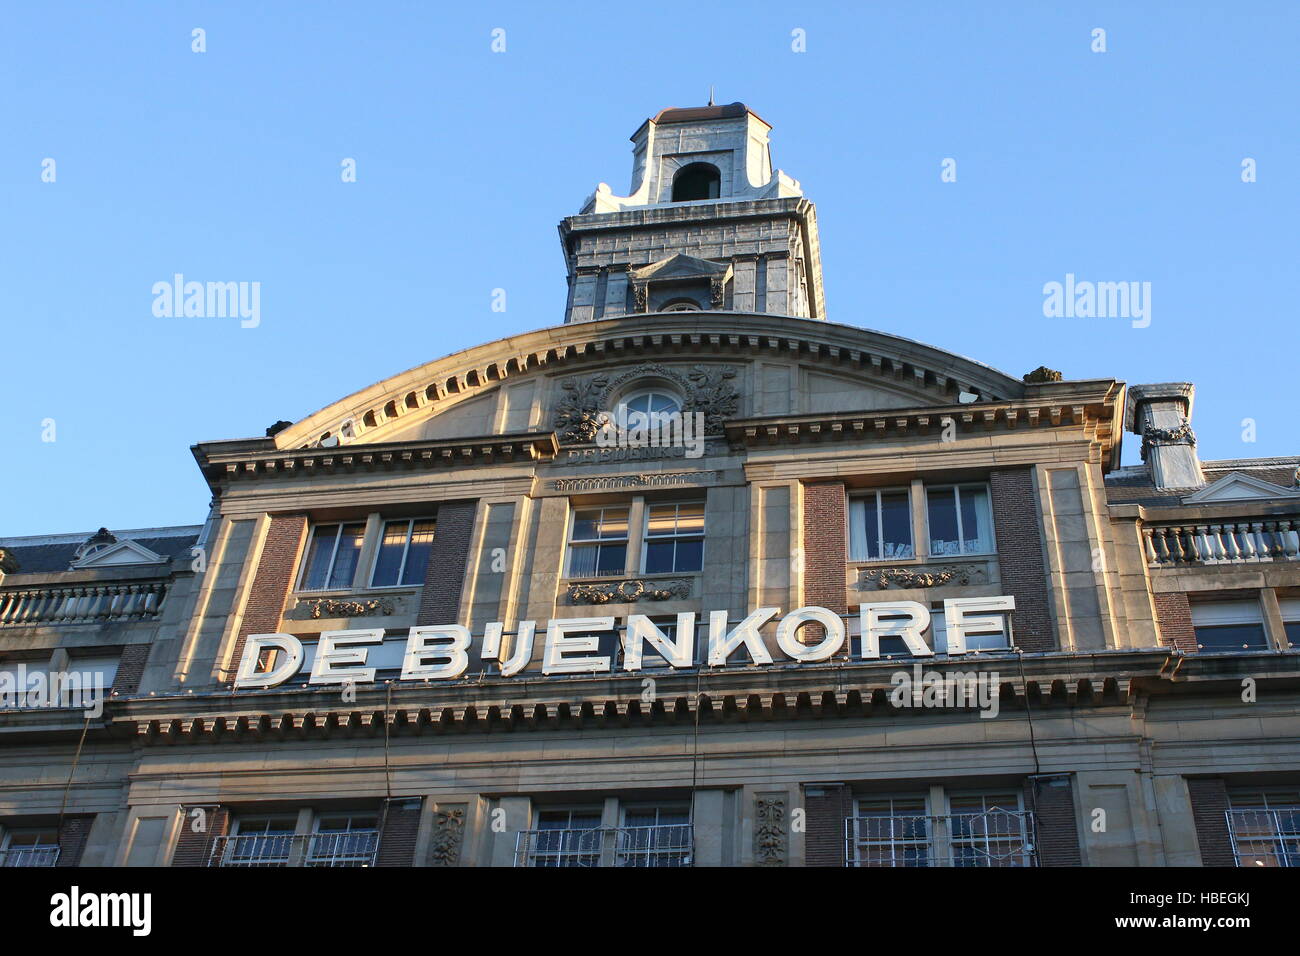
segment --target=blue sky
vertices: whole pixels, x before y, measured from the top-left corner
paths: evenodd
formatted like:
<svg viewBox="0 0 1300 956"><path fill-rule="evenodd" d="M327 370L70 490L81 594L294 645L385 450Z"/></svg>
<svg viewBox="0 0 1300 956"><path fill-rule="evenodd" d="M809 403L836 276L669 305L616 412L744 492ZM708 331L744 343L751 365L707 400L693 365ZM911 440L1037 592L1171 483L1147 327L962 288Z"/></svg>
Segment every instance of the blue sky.
<svg viewBox="0 0 1300 956"><path fill-rule="evenodd" d="M1300 6L1293 3L948 3L791 4L754 2L657 6L618 5L343 3L10 4L0 18L0 307L4 321L4 398L0 405L0 536L202 522L208 494L188 449L196 441L257 435L278 418L294 420L383 377L468 346L562 321L565 271L555 228L601 180L623 194L630 180L630 134L660 107L702 105L714 83L718 102L744 101L773 125L773 158L818 205L830 319L918 338L1018 375L1044 363L1073 378L1114 377L1131 383L1191 380L1198 386L1194 425L1204 459L1297 453L1295 408L1300 142ZM261 323L153 316L151 286L180 272L190 279L261 282ZM1119 319L1044 318L1042 286L1065 278L1152 283L1150 327ZM957 160L957 183L941 183L941 161ZM341 183L340 163L355 158L358 182ZM506 30L506 53L490 51L492 29ZM1241 162L1256 160L1258 182L1241 182ZM207 52L191 52L193 28L206 30ZM1091 52L1093 29L1105 29L1107 53ZM496 287L507 289L507 312L490 310ZM41 182L43 159L55 159L56 182ZM806 31L806 53L792 52L792 30ZM1256 441L1242 441L1245 418L1255 420ZM54 419L56 441L42 441L44 420ZM1138 461L1130 435L1124 461Z"/></svg>

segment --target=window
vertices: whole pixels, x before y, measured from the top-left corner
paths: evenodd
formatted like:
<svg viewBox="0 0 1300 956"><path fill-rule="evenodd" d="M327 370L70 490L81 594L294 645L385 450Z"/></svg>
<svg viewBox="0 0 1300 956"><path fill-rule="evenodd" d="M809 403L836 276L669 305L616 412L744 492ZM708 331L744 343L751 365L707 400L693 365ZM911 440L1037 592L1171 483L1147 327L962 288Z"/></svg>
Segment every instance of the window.
<svg viewBox="0 0 1300 956"><path fill-rule="evenodd" d="M371 580L371 587L423 585L435 530L435 522L432 518L392 520L385 522Z"/></svg>
<svg viewBox="0 0 1300 956"><path fill-rule="evenodd" d="M232 834L215 839L212 864L224 867L358 867L374 865L379 845L379 815L373 811L355 811L291 812L237 817Z"/></svg>
<svg viewBox="0 0 1300 956"><path fill-rule="evenodd" d="M315 832L311 840L306 863L310 866L336 866L359 867L372 865L378 845L378 818L374 813L322 815L317 819Z"/></svg>
<svg viewBox="0 0 1300 956"><path fill-rule="evenodd" d="M1261 867L1300 867L1300 790L1258 792L1229 792L1230 808L1227 813L1235 860L1238 866Z"/></svg>
<svg viewBox="0 0 1300 956"><path fill-rule="evenodd" d="M51 827L22 827L20 828L6 828L0 841L0 867L32 867L56 865L60 851L57 828Z"/></svg>
<svg viewBox="0 0 1300 956"><path fill-rule="evenodd" d="M859 798L855 814L845 822L849 866L921 867L926 866L981 867L1035 866L1033 814L1023 810L1019 795L1014 791L949 793L945 787L934 786L925 794Z"/></svg>
<svg viewBox="0 0 1300 956"><path fill-rule="evenodd" d="M704 532L704 502L650 504L647 508L645 540L643 552L642 573L685 573L701 571L703 564Z"/></svg>
<svg viewBox="0 0 1300 956"><path fill-rule="evenodd" d="M719 198L721 174L717 167L709 163L697 162L684 166L674 175L672 194L672 202L678 202L705 200Z"/></svg>
<svg viewBox="0 0 1300 956"><path fill-rule="evenodd" d="M1278 603L1283 621L1285 640L1291 649L1300 649L1300 598L1280 598Z"/></svg>
<svg viewBox="0 0 1300 956"><path fill-rule="evenodd" d="M256 866L285 867L289 865L292 853L296 816L238 818L233 836L225 842L225 851L221 859L221 866L250 867Z"/></svg>
<svg viewBox="0 0 1300 956"><path fill-rule="evenodd" d="M1003 613L999 615L1002 622L1001 631L981 634L968 632L965 636L965 644L968 652L979 651L1004 650L1012 647L1010 614ZM933 648L937 654L947 654L946 617L942 605L931 609L931 620Z"/></svg>
<svg viewBox="0 0 1300 956"><path fill-rule="evenodd" d="M696 299L682 297L674 299L663 305L658 311L662 312L695 311L702 311L702 307Z"/></svg>
<svg viewBox="0 0 1300 956"><path fill-rule="evenodd" d="M867 799L858 800L857 815L849 820L851 861L856 866L919 867L930 866L930 828L925 797L901 797L897 798Z"/></svg>
<svg viewBox="0 0 1300 956"><path fill-rule="evenodd" d="M1192 621L1199 650L1203 653L1229 653L1247 650L1269 650L1269 645L1264 628L1261 609L1258 600L1242 601L1224 601L1193 603L1191 607Z"/></svg>
<svg viewBox="0 0 1300 956"><path fill-rule="evenodd" d="M643 670L667 669L671 666L668 661L655 647L643 641L641 648L642 655L641 664ZM678 637L677 616L666 617L652 616L650 620L669 642L676 643ZM695 640L693 646L692 666L699 666L703 648L700 638L701 629L697 620ZM623 659L623 643L626 638L627 626L625 621L618 626L617 633L619 639L617 665L621 668ZM748 662L745 653L741 652L733 656L732 661ZM703 639L707 645L707 633ZM605 653L602 645L601 654Z"/></svg>
<svg viewBox="0 0 1300 956"><path fill-rule="evenodd" d="M529 865L543 867L596 867L600 862L602 839L601 824L602 812L597 808L564 810L546 810L538 812L529 852Z"/></svg>
<svg viewBox="0 0 1300 956"><path fill-rule="evenodd" d="M629 509L625 506L575 510L570 538L569 577L580 577L624 574L626 569Z"/></svg>
<svg viewBox="0 0 1300 956"><path fill-rule="evenodd" d="M648 430L652 425L671 420L666 417L680 414L682 404L678 398L666 392L657 390L647 390L634 393L619 402L619 418L626 420L628 430Z"/></svg>
<svg viewBox="0 0 1300 956"><path fill-rule="evenodd" d="M926 488L931 556L942 556L991 553L995 550L987 485L978 484Z"/></svg>
<svg viewBox="0 0 1300 956"><path fill-rule="evenodd" d="M952 865L956 867L983 867L1027 865L1027 854L1032 852L1027 828L1028 818L1022 811L1018 794L1009 793L952 795L949 800Z"/></svg>
<svg viewBox="0 0 1300 956"><path fill-rule="evenodd" d="M318 525L313 529L300 582L300 591L351 588L364 541L365 523L355 523Z"/></svg>
<svg viewBox="0 0 1300 956"><path fill-rule="evenodd" d="M635 867L682 867L691 865L693 835L688 805L628 807L624 810L623 823L616 850L616 865Z"/></svg>
<svg viewBox="0 0 1300 956"><path fill-rule="evenodd" d="M907 489L879 490L851 498L849 504L850 538L850 560L859 561L905 559L914 557L910 496Z"/></svg>

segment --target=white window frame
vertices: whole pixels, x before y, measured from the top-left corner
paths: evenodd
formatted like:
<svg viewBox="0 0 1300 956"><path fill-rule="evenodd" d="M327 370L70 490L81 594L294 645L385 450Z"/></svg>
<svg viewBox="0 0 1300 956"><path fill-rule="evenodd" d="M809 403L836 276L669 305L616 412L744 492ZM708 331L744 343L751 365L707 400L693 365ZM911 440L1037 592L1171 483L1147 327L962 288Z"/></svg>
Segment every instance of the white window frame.
<svg viewBox="0 0 1300 956"><path fill-rule="evenodd" d="M367 541L367 519L343 519L332 521L314 522L309 526L295 590L302 593L327 593L331 591L342 591L355 589L365 552ZM362 543L358 558L358 566L353 570L352 580L346 584L331 587L328 582L332 577L342 537L342 532L345 527L358 524L362 526ZM307 571L310 565L311 547L317 528L335 525L337 530L325 577L326 586L319 588L304 588Z"/></svg>
<svg viewBox="0 0 1300 956"><path fill-rule="evenodd" d="M619 823L625 834L637 829L652 827L686 827L692 844L688 850L674 845L668 847L621 845L615 847L615 852L622 866L628 865L624 860L634 857L643 858L647 860L672 858L684 856L688 864L693 863L694 850L692 806L689 800L675 801L669 800L625 803L619 800ZM654 811L655 824L630 824L627 815ZM660 817L663 812L684 813L686 820L680 823L660 823Z"/></svg>
<svg viewBox="0 0 1300 956"><path fill-rule="evenodd" d="M866 489L852 492L849 496L849 506L846 510L847 540L851 552L854 535L852 525L853 500L874 501L875 506L876 544L882 556L877 558L849 556L849 563L875 563L912 561L918 558L918 551L911 485ZM881 512L881 495L903 492L907 496L908 514L908 525L911 539L910 546L913 553L907 557L883 557L883 524ZM866 529L862 533L866 538Z"/></svg>
<svg viewBox="0 0 1300 956"><path fill-rule="evenodd" d="M385 518L380 515L368 582L369 589L408 588L422 586L423 582L416 584L401 584L402 578L404 577L415 523L427 521L434 523L434 532L435 539L437 534L437 520L436 515L408 518ZM374 580L377 571L387 525L405 520L407 524L401 561L398 568L396 584L376 584ZM363 551L366 546L363 541Z"/></svg>
<svg viewBox="0 0 1300 956"><path fill-rule="evenodd" d="M987 481L973 481L969 482L953 482L923 485L925 513L925 532L926 550L931 558L963 558L975 556L987 556L996 554L997 548L993 511L993 502L990 485ZM933 550L933 538L931 532L930 504L929 495L931 491L943 491L949 489L954 489L954 503L957 526L957 540L960 550L954 554L935 554ZM980 551L966 551L965 544L961 503L961 491L978 488L983 489L988 507L989 526L988 531L988 549Z"/></svg>
<svg viewBox="0 0 1300 956"><path fill-rule="evenodd" d="M566 579L609 579L627 574L631 549L635 502L630 501L603 504L581 505L570 502L570 512L566 537L566 551L564 563L564 575ZM622 510L626 512L626 530L622 538L608 538L600 537L577 540L573 539L578 513L598 510L601 514L596 534L604 522L605 511ZM591 548L597 551L597 568L599 564L599 548L605 544L616 545L620 543L624 546L624 562L621 571L602 574L597 569L588 574L576 573L573 569L574 548Z"/></svg>
<svg viewBox="0 0 1300 956"><path fill-rule="evenodd" d="M1199 632L1231 627L1257 626L1263 639L1261 646L1248 649L1244 647L1228 649L1204 646L1197 636L1198 652L1218 653L1253 652L1273 649L1262 607L1257 596L1255 600L1245 599L1239 600L1190 602L1190 613L1194 636Z"/></svg>
<svg viewBox="0 0 1300 956"><path fill-rule="evenodd" d="M661 500L648 500L644 502L641 519L642 539L638 566L641 574L669 574L680 575L701 573L705 565L706 557L708 522L706 500L693 498L686 500L671 499ZM693 539L700 538L701 552L701 567L694 571L678 570L651 572L646 569L649 542L671 540L675 542L679 539ZM650 519L652 508L673 505L677 510L674 522L674 534L650 535ZM684 505L700 505L704 524L699 533L677 533L676 524L680 519L680 507ZM674 566L676 563L676 549L674 545Z"/></svg>

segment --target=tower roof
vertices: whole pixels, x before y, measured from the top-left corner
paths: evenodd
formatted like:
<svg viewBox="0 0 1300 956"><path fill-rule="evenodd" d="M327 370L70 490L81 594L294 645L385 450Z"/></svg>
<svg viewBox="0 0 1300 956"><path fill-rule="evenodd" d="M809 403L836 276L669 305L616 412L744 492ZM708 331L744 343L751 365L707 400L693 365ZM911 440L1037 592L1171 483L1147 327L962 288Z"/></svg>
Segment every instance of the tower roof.
<svg viewBox="0 0 1300 956"><path fill-rule="evenodd" d="M680 123L743 117L749 113L762 121L760 117L740 101L725 105L714 105L686 108L669 107L661 110L648 121L660 125L670 123Z"/></svg>

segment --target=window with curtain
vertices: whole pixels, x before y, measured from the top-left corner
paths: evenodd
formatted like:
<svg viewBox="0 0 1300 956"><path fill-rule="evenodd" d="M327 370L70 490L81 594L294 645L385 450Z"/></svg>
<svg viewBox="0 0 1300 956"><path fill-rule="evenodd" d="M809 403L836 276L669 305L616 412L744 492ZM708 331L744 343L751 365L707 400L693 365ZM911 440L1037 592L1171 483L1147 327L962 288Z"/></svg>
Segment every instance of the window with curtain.
<svg viewBox="0 0 1300 956"><path fill-rule="evenodd" d="M435 520L430 518L392 520L385 522L372 574L371 587L423 585L435 531Z"/></svg>
<svg viewBox="0 0 1300 956"><path fill-rule="evenodd" d="M317 525L313 528L300 581L300 591L350 588L353 584L364 540L365 524L361 522Z"/></svg>
<svg viewBox="0 0 1300 956"><path fill-rule="evenodd" d="M849 504L850 544L850 560L859 561L907 559L915 556L909 491L905 489L875 490L851 498Z"/></svg>
<svg viewBox="0 0 1300 956"><path fill-rule="evenodd" d="M935 557L993 553L995 548L988 486L983 483L926 488L930 554Z"/></svg>
<svg viewBox="0 0 1300 956"><path fill-rule="evenodd" d="M572 577L622 575L626 568L629 510L627 506L575 510L570 534L568 574Z"/></svg>

